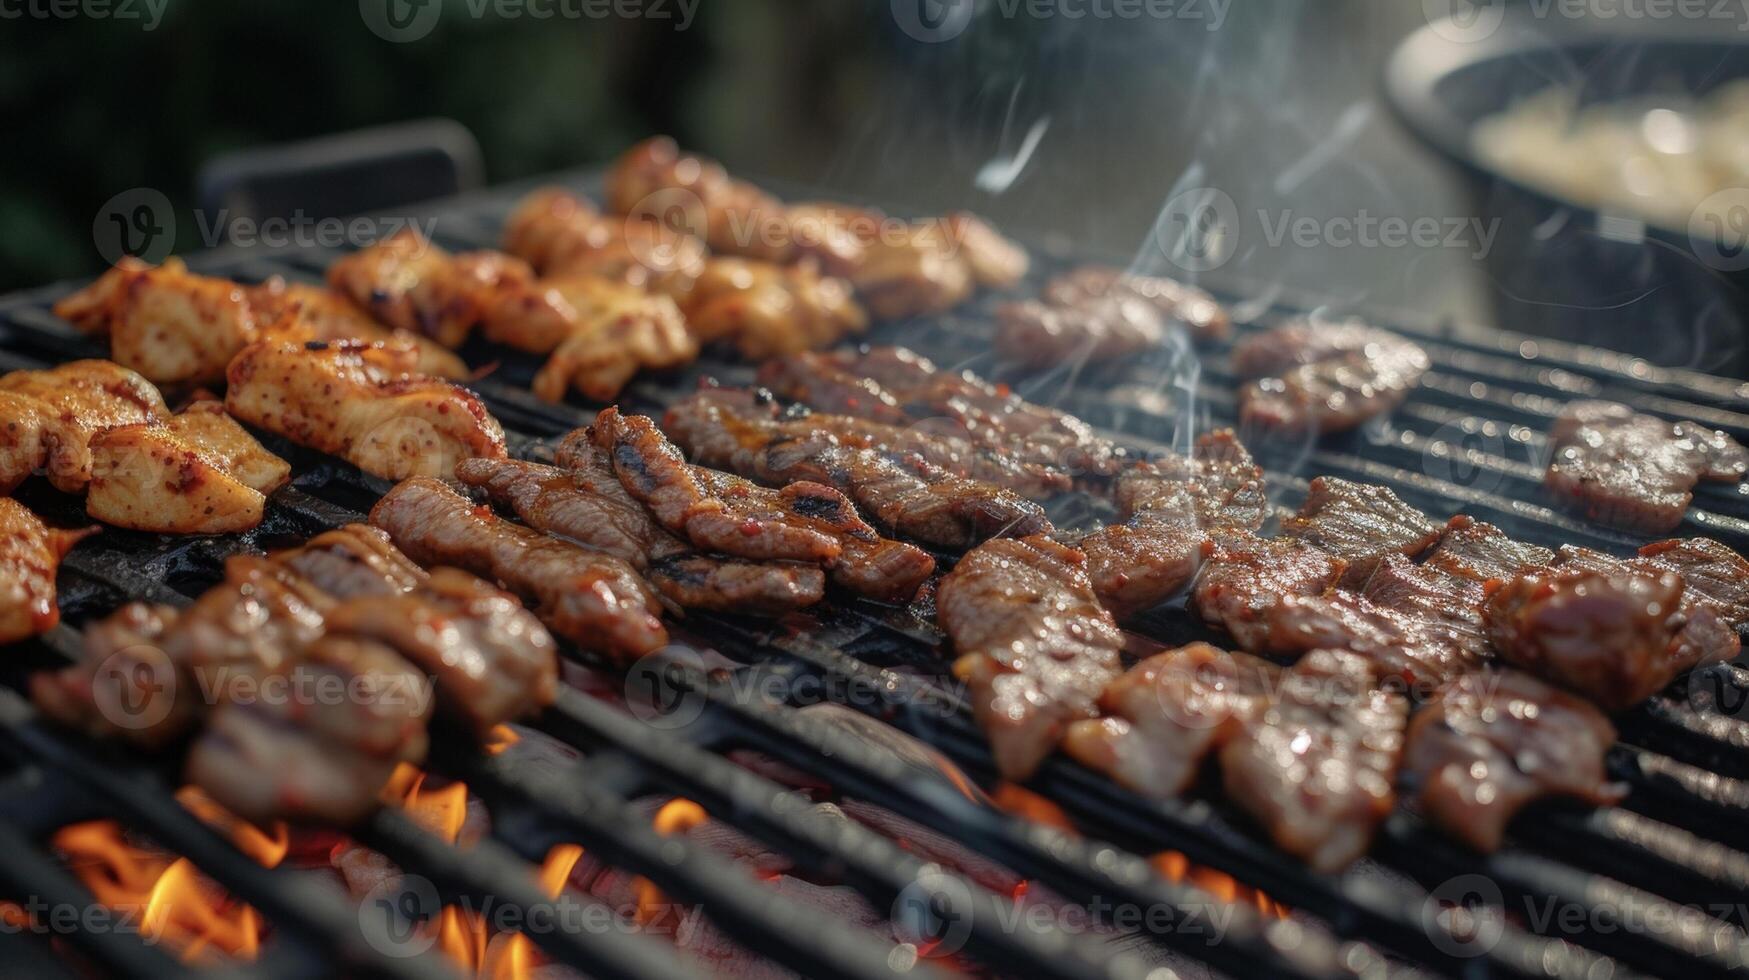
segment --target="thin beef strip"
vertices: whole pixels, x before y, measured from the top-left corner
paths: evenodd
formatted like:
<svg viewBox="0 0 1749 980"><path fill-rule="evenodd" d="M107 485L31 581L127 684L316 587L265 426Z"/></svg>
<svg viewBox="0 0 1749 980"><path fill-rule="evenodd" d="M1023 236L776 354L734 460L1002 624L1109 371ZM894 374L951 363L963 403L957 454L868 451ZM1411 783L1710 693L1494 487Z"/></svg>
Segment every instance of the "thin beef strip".
<svg viewBox="0 0 1749 980"><path fill-rule="evenodd" d="M1624 404L1599 401L1582 401L1568 404L1550 432L1553 455L1543 481L1550 492L1589 519L1628 531L1664 534L1680 524L1691 501L1693 487L1701 479L1736 483L1749 471L1749 451L1726 433L1710 430L1694 422L1672 422L1653 416L1638 414Z"/></svg>

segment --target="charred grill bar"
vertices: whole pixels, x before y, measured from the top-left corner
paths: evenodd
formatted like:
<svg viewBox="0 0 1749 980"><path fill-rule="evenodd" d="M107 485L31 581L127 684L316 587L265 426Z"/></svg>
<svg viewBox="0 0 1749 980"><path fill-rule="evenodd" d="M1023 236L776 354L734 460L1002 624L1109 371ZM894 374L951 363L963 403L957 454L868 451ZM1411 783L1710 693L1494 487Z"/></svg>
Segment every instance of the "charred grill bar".
<svg viewBox="0 0 1749 980"><path fill-rule="evenodd" d="M685 842L659 836L628 801L654 789L686 797L800 864L839 876L875 904L967 923L964 954L999 971L1056 977L1143 976L1145 957L1093 935L1001 928L989 892L920 873L920 860L872 832L848 834L787 803L780 787L723 757L750 748L928 826L1072 899L1196 911L1215 899L1158 875L1141 856L1168 848L1262 890L1297 913L1284 921L1239 908L1222 943L1173 927L1152 939L1225 972L1276 976L1411 975L1419 971L1537 977L1737 974L1749 958L1743 928L1678 912L1749 891L1749 719L1749 671L1727 664L1688 681L1688 698L1661 696L1617 720L1622 740L1608 758L1612 776L1632 787L1621 806L1590 812L1543 804L1512 824L1513 847L1477 859L1402 810L1386 821L1371 852L1385 872L1321 876L1282 856L1220 800L1147 801L1055 755L1028 786L1062 808L1096 839L1074 838L920 781L890 754L778 705L751 704L722 679L681 658L651 680L702 709L697 723L663 733L568 689L536 727L586 752L575 779L553 780L438 741L429 769L465 781L488 805L501 841L463 852L386 809L359 832L360 841L432 881L445 901L472 895L525 907L541 900L525 864L569 840L702 908L735 941L798 972L868 977L929 973L817 911L773 901L741 873ZM1364 430L1262 458L1277 503L1298 504L1313 473L1386 484L1436 518L1462 510L1531 543L1621 549L1630 539L1555 510L1540 491L1548 428L1568 400L1605 397L1749 438L1749 386L1559 343L1396 323L1430 353L1432 366L1386 429ZM0 752L16 764L0 814L0 898L25 894L80 907L96 902L40 844L59 825L112 816L193 862L276 927L269 948L229 976L445 976L441 957L387 957L366 942L349 900L257 864L179 805L162 774L47 727L14 690L0 690ZM807 612L808 630L776 630L733 617L691 614L680 639L721 649L749 674L873 693L856 706L920 738L978 777L994 772L988 746L954 689L926 679L945 671L933 627L878 603L839 602ZM183 604L217 578L227 555L287 545L359 517L387 486L345 464L275 443L297 473L257 530L232 538L176 539L110 531L67 556L62 598L69 625L24 648L5 678L10 686L77 645L76 626L131 598ZM1095 385L1062 375L998 378L1145 449L1170 440L1178 421L1160 394L1159 363L1099 368ZM1444 909L1428 892L1470 868L1494 881L1513 910L1533 901L1560 912L1608 901L1667 916L1669 929L1583 927L1551 938L1486 902L1467 913ZM533 365L515 360L474 386L509 432L512 456L547 460L557 439L594 413L540 402L526 390ZM0 300L0 370L102 355L48 312L58 287ZM913 347L942 364L993 374L994 296L940 318L879 328L871 339ZM682 970L671 951L634 935L548 933L531 937L553 959L603 977L668 977ZM118 975L167 976L197 972L131 935L76 931L57 940ZM197 270L245 280L319 281L331 253L195 256ZM514 194L457 202L439 211L437 242L456 251L494 245ZM1702 534L1749 551L1749 500L1702 483L1678 535ZM1200 350L1199 429L1237 418L1226 340ZM636 381L621 404L657 415L702 375L748 384L751 366L704 362L676 382ZM1202 637L1190 616L1162 610L1131 627L1165 643ZM25 933L8 938L2 953L55 963L48 945ZM1074 263L1038 250L1030 290ZM57 521L68 505L44 493L37 509ZM1499 935L1490 945L1466 938L1478 925ZM1261 318L1271 324L1295 311L1281 306ZM1069 498L1064 524L1086 503Z"/></svg>

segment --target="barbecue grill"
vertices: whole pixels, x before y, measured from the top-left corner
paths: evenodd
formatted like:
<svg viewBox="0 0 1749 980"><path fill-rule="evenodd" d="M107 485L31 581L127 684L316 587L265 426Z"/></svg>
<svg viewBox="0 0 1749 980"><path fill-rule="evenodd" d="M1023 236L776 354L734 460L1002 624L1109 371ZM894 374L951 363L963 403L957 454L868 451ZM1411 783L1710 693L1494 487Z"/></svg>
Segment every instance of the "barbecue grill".
<svg viewBox="0 0 1749 980"><path fill-rule="evenodd" d="M355 835L451 902L469 898L525 909L547 902L529 872L551 845L568 840L702 911L742 947L804 975L866 978L934 974L925 942L898 948L771 890L690 841L661 835L630 801L654 791L686 798L805 869L845 881L919 937L948 937L963 958L1007 975L1142 978L1161 965L1205 964L1220 975L1293 977L1450 975L1578 978L1737 975L1749 968L1741 902L1749 891L1749 669L1720 664L1620 718L1609 770L1632 789L1622 805L1594 810L1542 802L1514 821L1506 849L1477 858L1401 808L1383 825L1368 860L1340 877L1317 874L1285 856L1218 799L1149 802L1058 756L1027 787L1068 813L1087 836L1074 836L925 780L886 750L795 710L806 699L834 696L926 742L978 779L995 778L987 747L946 668L929 618L874 602L837 600L774 624L695 612L674 631L678 645L712 649L739 665L727 672L680 648L638 663L627 691L666 710L630 714L569 688L534 727L583 752L562 780L437 735L427 770L465 782L491 809L493 837L468 850L453 847L393 808L380 811ZM46 837L70 822L108 816L189 860L275 927L260 956L224 976L446 976L447 960L394 945L391 920L304 876L262 867L176 802L174 774L149 760L48 727L21 693L24 677L77 651L77 628L130 598L184 604L220 578L227 555L287 545L360 517L387 485L340 462L269 439L296 474L254 532L217 538L176 538L109 530L70 553L60 575L64 626L10 652L0 696L0 749L11 763L0 792L0 897L88 909L96 901L48 850ZM1614 398L1655 414L1694 419L1749 440L1749 385L1572 344L1402 317L1385 324L1425 346L1434 365L1408 402L1384 423L1310 446L1260 447L1276 504L1296 506L1313 474L1386 484L1434 517L1468 512L1523 540L1624 551L1631 539L1549 509L1539 489L1548 423L1571 398ZM994 296L945 316L878 327L867 340L907 345L947 366L973 368L1037 401L1058 405L1143 452L1183 439L1186 413L1161 391L1158 362L1010 376L990 359ZM937 831L1080 904L1162 910L1132 937L1005 920L993 894L926 863L881 835L822 820L793 794L726 757L752 749ZM68 951L117 975L164 977L202 973L134 934L81 927L47 937L27 929L0 932L0 961L40 977L78 976ZM472 386L506 427L513 454L537 459L594 411L539 402L526 389L535 365L513 356ZM67 283L0 299L0 371L106 354L48 312ZM686 972L669 947L623 930L532 933L531 938L552 959L599 977L659 978ZM451 248L491 247L521 187L434 204L436 243ZM252 249L191 255L194 270L250 282L275 274L316 282L335 252ZM1264 892L1293 911L1280 919L1161 876L1144 857L1166 849ZM1749 498L1703 484L1682 530L1749 551ZM684 373L635 381L621 406L654 415L706 376L747 384L753 367L706 358ZM1236 415L1226 344L1204 349L1193 414L1197 425L1230 424ZM1131 627L1167 645L1204 637L1203 629L1176 603ZM1029 290L1090 256L1036 246ZM50 521L78 522L78 503L36 487L23 497ZM1275 300L1241 334L1311 306ZM1069 526L1096 506L1071 495L1052 514ZM1217 942L1207 920L1215 908L1231 918ZM792 692L783 704L748 697L764 690ZM582 173L565 182L588 194L598 181ZM796 200L826 196L775 187Z"/></svg>

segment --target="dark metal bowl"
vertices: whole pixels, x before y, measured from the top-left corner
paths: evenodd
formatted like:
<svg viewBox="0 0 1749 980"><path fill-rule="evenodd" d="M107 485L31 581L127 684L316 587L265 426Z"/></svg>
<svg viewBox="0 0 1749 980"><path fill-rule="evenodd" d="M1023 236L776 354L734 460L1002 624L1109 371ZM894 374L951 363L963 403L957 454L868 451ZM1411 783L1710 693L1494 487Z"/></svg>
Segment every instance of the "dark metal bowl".
<svg viewBox="0 0 1749 980"><path fill-rule="evenodd" d="M1497 319L1502 327L1628 351L1665 366L1687 366L1744 378L1749 365L1744 329L1749 310L1749 219L1727 230L1667 226L1560 198L1489 167L1473 151L1471 138L1476 122L1549 85L1578 85L1585 104L1659 95L1701 96L1725 83L1749 75L1749 45L1728 36L1728 26L1705 37L1662 30L1600 34L1525 16L1509 16L1490 32L1442 21L1423 28L1404 40L1387 63L1385 96L1405 125L1457 167L1481 220L1498 219L1499 230L1486 261Z"/></svg>

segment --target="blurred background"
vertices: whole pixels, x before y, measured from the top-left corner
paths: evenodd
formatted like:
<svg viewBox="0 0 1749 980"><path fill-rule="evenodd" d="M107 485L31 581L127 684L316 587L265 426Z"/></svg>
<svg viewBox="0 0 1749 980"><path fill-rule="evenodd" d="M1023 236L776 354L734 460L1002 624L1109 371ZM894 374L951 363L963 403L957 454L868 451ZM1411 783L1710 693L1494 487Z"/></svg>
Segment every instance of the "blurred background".
<svg viewBox="0 0 1749 980"><path fill-rule="evenodd" d="M479 140L488 185L605 164L636 139L661 132L753 179L773 179L917 213L969 206L1012 232L1193 279L1166 261L1158 232L1185 218L1167 206L1189 189L1213 189L1232 201L1237 220L1210 281L1250 283L1250 295L1302 289L1336 312L1385 308L1540 331L1545 310L1578 311L1548 331L1587 340L1602 311L1630 311L1599 340L1674 364L1741 371L1741 305L1733 298L1665 310L1631 306L1647 295L1694 291L1631 250L1603 277L1588 254L1567 263L1581 273L1550 296L1532 295L1549 277L1519 245L1544 227L1544 214L1502 231L1473 185L1401 126L1381 96L1381 73L1394 46L1439 16L1533 12L1539 30L1565 35L1616 9L1612 31L1670 26L1627 22L1614 0L1419 0L652 0L0 0L0 108L11 151L0 159L0 289L95 273L104 265L92 231L107 202L143 187L162 194L174 212L178 252L209 243L212 215L195 215L198 170L226 153L405 120L440 117L458 121ZM1438 241L1408 245L1359 240L1386 219L1431 223ZM1699 22L1682 26L1737 40L1749 24ZM1643 329L1651 317L1684 337L1674 348ZM1615 48L1618 64L1642 64L1633 46ZM1310 220L1310 236L1286 233Z"/></svg>

